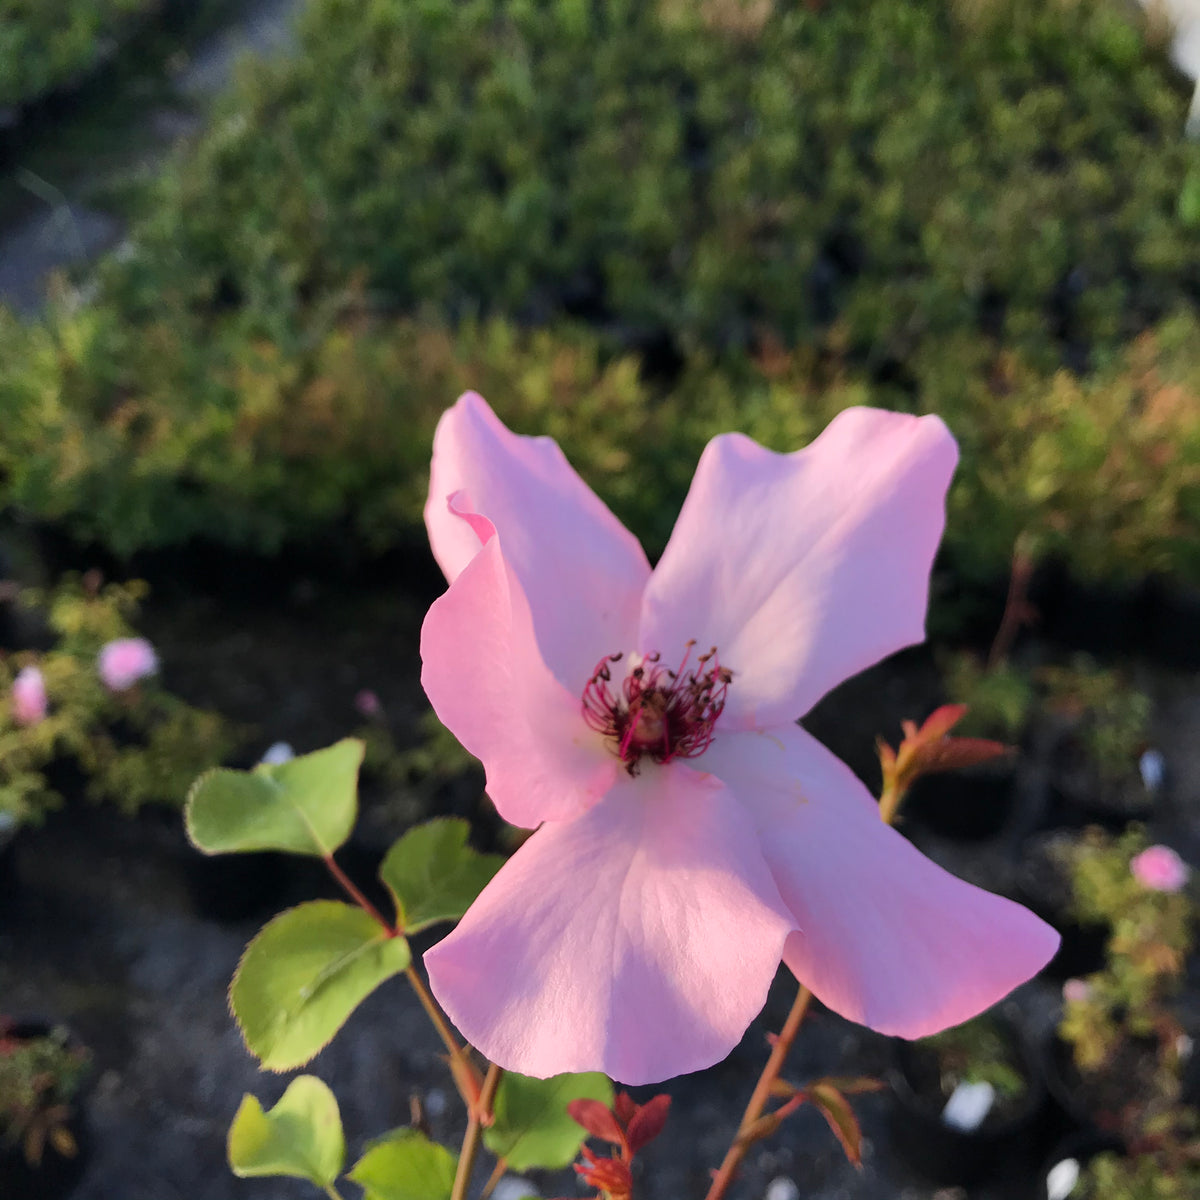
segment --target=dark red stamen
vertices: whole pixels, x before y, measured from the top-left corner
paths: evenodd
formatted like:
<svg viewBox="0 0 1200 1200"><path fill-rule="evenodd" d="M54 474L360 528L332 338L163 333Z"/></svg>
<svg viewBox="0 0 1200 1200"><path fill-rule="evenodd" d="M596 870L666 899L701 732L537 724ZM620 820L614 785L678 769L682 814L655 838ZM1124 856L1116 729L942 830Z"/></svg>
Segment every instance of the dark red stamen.
<svg viewBox="0 0 1200 1200"><path fill-rule="evenodd" d="M695 641L689 641L682 661L676 671L660 666L660 654L649 654L617 685L613 685L612 664L620 661L622 654L607 655L598 665L583 694L583 714L588 726L612 739L615 750L632 776L638 773L640 759L645 755L661 764L678 757L693 758L703 753L713 741L715 722L723 710L732 672L720 665L715 647L697 659L691 671L686 668Z"/></svg>

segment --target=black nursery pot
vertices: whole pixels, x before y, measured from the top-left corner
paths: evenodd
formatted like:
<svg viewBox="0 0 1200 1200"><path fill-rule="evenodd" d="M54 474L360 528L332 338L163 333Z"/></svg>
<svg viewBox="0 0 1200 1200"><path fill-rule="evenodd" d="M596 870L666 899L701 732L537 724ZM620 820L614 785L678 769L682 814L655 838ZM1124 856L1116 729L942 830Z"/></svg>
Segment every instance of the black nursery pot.
<svg viewBox="0 0 1200 1200"><path fill-rule="evenodd" d="M1060 1117L1062 1126L1072 1131L1095 1134L1097 1127L1092 1114L1082 1102L1076 1083L1071 1046L1055 1033L1051 1033L1041 1047L1042 1072L1052 1104Z"/></svg>
<svg viewBox="0 0 1200 1200"><path fill-rule="evenodd" d="M1131 763L1127 774L1118 779L1104 779L1089 760L1083 748L1075 738L1067 736L1056 749L1050 763L1051 825L1079 829L1095 824L1118 835L1132 822L1149 822L1155 814L1155 798L1147 791L1135 765Z"/></svg>
<svg viewBox="0 0 1200 1200"><path fill-rule="evenodd" d="M933 1182L950 1185L972 1185L1002 1175L1010 1178L1031 1172L1037 1160L1037 1128L1047 1097L1032 1051L1018 1029L1005 1023L1020 1054L1027 1090L1018 1107L1004 1116L986 1120L980 1128L969 1133L943 1123L940 1107L935 1107L919 1088L919 1056L930 1053L917 1044L895 1038L889 1076L894 1098L890 1116L894 1147L911 1167Z"/></svg>
<svg viewBox="0 0 1200 1200"><path fill-rule="evenodd" d="M1104 967L1109 928L1101 923L1081 923L1071 914L1071 885L1068 873L1054 860L1051 850L1056 841L1070 839L1070 833L1052 832L1029 837L1022 845L1016 880L1017 900L1057 930L1062 938L1059 950L1041 973L1042 977L1057 982L1093 973Z"/></svg>
<svg viewBox="0 0 1200 1200"><path fill-rule="evenodd" d="M18 861L17 831L0 829L0 909L11 908L19 891L18 882Z"/></svg>
<svg viewBox="0 0 1200 1200"><path fill-rule="evenodd" d="M1003 761L979 765L963 771L931 774L920 778L904 801L904 818L933 832L958 841L979 842L998 836L1010 822L1015 806L1016 771L1011 761Z"/></svg>
<svg viewBox="0 0 1200 1200"><path fill-rule="evenodd" d="M28 1162L21 1144L9 1144L0 1137L0 1196L5 1200L64 1200L78 1184L85 1170L89 1149L83 1106L83 1096L76 1096L71 1105L71 1115L64 1124L74 1141L76 1153L69 1156L63 1154L47 1139L39 1164L35 1166ZM51 1025L40 1021L30 1021L12 1025L7 1035L17 1040L29 1040L50 1035Z"/></svg>

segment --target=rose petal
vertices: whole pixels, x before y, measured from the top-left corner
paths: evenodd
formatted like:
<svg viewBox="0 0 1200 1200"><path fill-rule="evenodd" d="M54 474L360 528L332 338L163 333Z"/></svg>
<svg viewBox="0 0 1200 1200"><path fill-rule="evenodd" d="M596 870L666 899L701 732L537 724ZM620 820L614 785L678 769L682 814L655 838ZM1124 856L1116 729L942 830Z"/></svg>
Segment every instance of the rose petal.
<svg viewBox="0 0 1200 1200"><path fill-rule="evenodd" d="M1058 947L1058 934L1022 907L963 882L940 868L880 820L876 803L848 767L796 725L764 731L728 734L718 738L702 759L754 813L767 862L798 927L788 939L783 960L823 1003L845 1016L886 1034L920 1038L961 1022L986 1009L1043 967Z"/></svg>
<svg viewBox="0 0 1200 1200"><path fill-rule="evenodd" d="M422 684L438 717L485 766L488 792L504 820L527 827L574 816L604 797L621 766L600 735L589 730L582 717L580 700L566 691L548 670L538 651L526 596L502 553L501 538L485 523L479 527L488 540L428 612L421 631Z"/></svg>
<svg viewBox="0 0 1200 1200"><path fill-rule="evenodd" d="M572 822L545 825L528 840L487 887L454 931L424 956L433 991L462 1034L494 1063L528 1075L543 1077L566 1071L600 1070L627 1084L653 1082L708 1066L732 1050L765 1000L791 922L767 870L751 821L736 801L711 777L674 765L647 769L636 780L625 777L603 802Z"/></svg>
<svg viewBox="0 0 1200 1200"><path fill-rule="evenodd" d="M509 432L479 395L469 392L441 417L435 434L430 490L424 514L434 554L451 583L479 551L481 542L471 527L448 509L448 499L465 491L472 511L486 517L503 537L505 557L528 597L541 653L548 667L572 694L579 696L601 657L633 648L642 590L650 572L642 547L573 470L553 439L524 437Z"/></svg>
<svg viewBox="0 0 1200 1200"><path fill-rule="evenodd" d="M760 728L796 719L832 687L896 650L923 639L930 567L943 529L945 493L956 461L956 445L940 419L852 408L839 415L809 448L787 455L774 454L738 433L719 436L708 444L668 546L645 591L638 649L662 651L669 660L687 638L718 649L721 663L735 672L722 724Z"/></svg>

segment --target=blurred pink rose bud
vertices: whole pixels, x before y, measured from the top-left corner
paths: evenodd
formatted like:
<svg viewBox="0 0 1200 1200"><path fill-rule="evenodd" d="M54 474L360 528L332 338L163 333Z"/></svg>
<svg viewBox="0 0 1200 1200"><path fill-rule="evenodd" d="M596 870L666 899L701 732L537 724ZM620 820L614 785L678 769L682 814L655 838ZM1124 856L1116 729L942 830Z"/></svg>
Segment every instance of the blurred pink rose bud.
<svg viewBox="0 0 1200 1200"><path fill-rule="evenodd" d="M1069 1002L1084 1002L1091 996L1091 987L1086 981L1076 978L1066 980L1062 989L1063 1000Z"/></svg>
<svg viewBox="0 0 1200 1200"><path fill-rule="evenodd" d="M1155 845L1148 848L1133 858L1130 864L1131 873L1143 886L1156 891L1172 893L1180 891L1185 885L1189 876L1189 870L1176 852L1165 846Z"/></svg>
<svg viewBox="0 0 1200 1200"><path fill-rule="evenodd" d="M377 717L382 712L382 705L376 693L368 688L358 691L354 699L354 705L357 711L363 716L369 718Z"/></svg>
<svg viewBox="0 0 1200 1200"><path fill-rule="evenodd" d="M37 666L27 666L19 672L12 685L12 711L15 724L22 726L29 726L37 724L47 716L47 695L43 675Z"/></svg>
<svg viewBox="0 0 1200 1200"><path fill-rule="evenodd" d="M145 638L120 638L109 642L103 646L99 653L97 665L100 678L110 691L118 692L126 690L141 679L157 672L159 666L157 656L151 644Z"/></svg>

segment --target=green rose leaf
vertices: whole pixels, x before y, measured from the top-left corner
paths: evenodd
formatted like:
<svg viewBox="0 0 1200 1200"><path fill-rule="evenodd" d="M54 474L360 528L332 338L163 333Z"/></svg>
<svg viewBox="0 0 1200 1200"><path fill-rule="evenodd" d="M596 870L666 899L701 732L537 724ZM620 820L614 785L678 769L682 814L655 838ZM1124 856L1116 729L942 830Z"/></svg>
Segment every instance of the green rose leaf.
<svg viewBox="0 0 1200 1200"><path fill-rule="evenodd" d="M319 1188L326 1188L334 1182L342 1170L345 1150L343 1131L337 1102L332 1092L319 1078L301 1075L291 1083L273 1109L265 1113L257 1097L245 1094L230 1128L227 1146L229 1163L234 1173L240 1177L288 1175L306 1179Z"/></svg>
<svg viewBox="0 0 1200 1200"><path fill-rule="evenodd" d="M430 1141L416 1129L401 1128L393 1131L372 1143L349 1174L349 1178L364 1188L364 1200L450 1200L458 1160L447 1149Z"/></svg>
<svg viewBox="0 0 1200 1200"><path fill-rule="evenodd" d="M271 850L324 857L346 842L357 816L357 779L364 752L363 742L347 738L332 746L279 764L260 764L248 772L219 768L202 775L193 785L187 800L185 819L189 838L206 854Z"/></svg>
<svg viewBox="0 0 1200 1200"><path fill-rule="evenodd" d="M292 908L269 922L246 948L230 988L230 1005L248 1047L268 1070L285 1071L305 1064L331 1040L358 1004L382 982L405 969L412 960L408 943L403 937L389 937L379 924L362 910L337 901L314 901Z"/></svg>
<svg viewBox="0 0 1200 1200"><path fill-rule="evenodd" d="M613 1101L613 1086L603 1073L561 1074L542 1081L509 1072L503 1076L494 1103L494 1124L484 1132L484 1140L489 1149L515 1170L565 1167L576 1157L586 1133L567 1113L567 1104L576 1099L594 1099L610 1107Z"/></svg>
<svg viewBox="0 0 1200 1200"><path fill-rule="evenodd" d="M398 925L408 934L438 922L458 920L504 863L503 856L481 854L467 845L469 826L465 819L436 819L411 829L391 847L380 868L379 875L394 896Z"/></svg>

